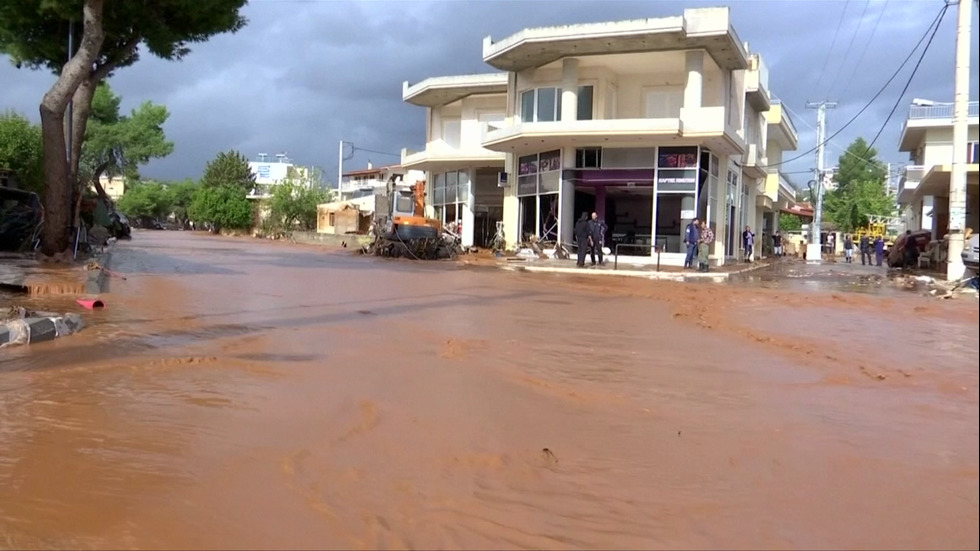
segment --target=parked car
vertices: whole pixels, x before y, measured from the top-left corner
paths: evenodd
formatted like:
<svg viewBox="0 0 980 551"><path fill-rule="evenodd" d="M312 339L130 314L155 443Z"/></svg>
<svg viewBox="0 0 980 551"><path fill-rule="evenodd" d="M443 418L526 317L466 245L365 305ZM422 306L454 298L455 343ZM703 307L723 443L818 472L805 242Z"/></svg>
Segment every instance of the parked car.
<svg viewBox="0 0 980 551"><path fill-rule="evenodd" d="M122 213L114 210L110 215L111 224L110 231L112 236L118 239L127 239L131 238L131 227L128 218Z"/></svg>
<svg viewBox="0 0 980 551"><path fill-rule="evenodd" d="M7 251L22 251L31 250L33 241L43 217L43 208L38 195L32 192L0 187L0 250Z"/></svg>
<svg viewBox="0 0 980 551"><path fill-rule="evenodd" d="M974 270L978 270L980 267L980 234L973 234L965 244L961 256L964 265Z"/></svg>

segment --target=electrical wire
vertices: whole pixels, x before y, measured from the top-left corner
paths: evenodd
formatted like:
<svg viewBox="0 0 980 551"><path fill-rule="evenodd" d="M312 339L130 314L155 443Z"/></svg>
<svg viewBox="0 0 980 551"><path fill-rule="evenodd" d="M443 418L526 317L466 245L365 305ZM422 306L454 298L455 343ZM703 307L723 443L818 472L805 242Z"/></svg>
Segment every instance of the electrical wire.
<svg viewBox="0 0 980 551"><path fill-rule="evenodd" d="M898 75L929 35L934 26L938 28L937 24L949 6L944 6L936 17L899 67L872 98L849 120L839 129L820 143L809 150L792 158L773 164L767 166L771 167L780 166L800 159L816 151L820 146L825 145L856 121L878 98Z"/></svg>
<svg viewBox="0 0 980 551"><path fill-rule="evenodd" d="M835 147L842 152L842 154L853 156L856 159L861 161L871 166L875 166L873 163L864 158L857 155L838 143L834 142L828 138L827 144ZM815 131L817 129L785 104L782 106L794 117L810 129ZM812 173L812 170L804 172Z"/></svg>
<svg viewBox="0 0 980 551"><path fill-rule="evenodd" d="M856 27L845 50L844 57L838 65L837 70L829 88L827 96L831 95L840 77L842 69L846 64L849 57L855 40L860 31L871 0L865 0L865 4L860 16Z"/></svg>
<svg viewBox="0 0 980 551"><path fill-rule="evenodd" d="M826 70L828 65L838 38L841 27L845 17L850 0L847 0L844 5L842 11L832 42L831 46L828 50L816 87L813 89L819 89L826 74Z"/></svg>
<svg viewBox="0 0 980 551"><path fill-rule="evenodd" d="M841 97L844 97L849 89L854 80L856 74L871 45L874 41L874 37L881 21L883 15L888 6L889 0L885 0L883 4L882 8L877 17L869 37L857 61L845 82L844 89L841 94Z"/></svg>
<svg viewBox="0 0 980 551"><path fill-rule="evenodd" d="M900 104L911 84L938 31L944 16L949 6L948 3L940 13L939 19L934 28L931 35L913 69L906 83L888 115L872 141L870 143L866 151L865 156L866 157L885 129L888 123Z"/></svg>

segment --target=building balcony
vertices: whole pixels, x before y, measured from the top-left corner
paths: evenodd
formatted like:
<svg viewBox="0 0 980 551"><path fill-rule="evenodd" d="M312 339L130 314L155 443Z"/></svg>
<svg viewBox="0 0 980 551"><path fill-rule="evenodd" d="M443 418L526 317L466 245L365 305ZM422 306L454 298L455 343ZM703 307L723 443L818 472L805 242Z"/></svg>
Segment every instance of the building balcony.
<svg viewBox="0 0 980 551"><path fill-rule="evenodd" d="M383 188L387 185L386 181L378 179L363 180L345 179L341 181L337 191L342 194L347 194L362 191L369 191L378 188Z"/></svg>
<svg viewBox="0 0 980 551"><path fill-rule="evenodd" d="M516 72L540 67L567 57L579 57L637 52L704 50L725 70L741 70L749 68L749 56L742 42L731 26L729 8L685 9L683 16L641 19L615 22L580 24L526 29L496 42L488 35L483 41L483 60L499 70Z"/></svg>
<svg viewBox="0 0 980 551"><path fill-rule="evenodd" d="M401 166L406 169L425 171L437 173L461 168L474 167L492 167L503 168L506 155L502 152L488 150L480 147L458 148L453 148L441 142L430 142L424 151L413 151L406 149L401 150Z"/></svg>
<svg viewBox="0 0 980 551"><path fill-rule="evenodd" d="M766 114L768 130L768 138L770 142L775 142L782 151L795 151L798 147L798 134L796 129L789 114L783 107L781 103L777 100Z"/></svg>
<svg viewBox="0 0 980 551"><path fill-rule="evenodd" d="M757 54L753 54L750 58L750 63L749 70L745 72L746 96L750 104L757 112L766 112L770 110L772 104L769 92L768 78L769 79L768 69L761 57Z"/></svg>
<svg viewBox="0 0 980 551"><path fill-rule="evenodd" d="M903 168L902 173L899 179L898 190L896 196L896 200L898 204L907 204L912 198L919 183L928 171L928 167L921 165L910 165Z"/></svg>
<svg viewBox="0 0 980 551"><path fill-rule="evenodd" d="M769 202L776 204L781 209L787 208L795 203L796 197L796 189L789 181L782 172L774 168L767 169L766 179L760 185L758 189L760 196L765 196Z"/></svg>
<svg viewBox="0 0 980 551"><path fill-rule="evenodd" d="M474 94L487 94L494 93L503 94L507 93L508 73L489 73L487 74L461 75L429 78L413 85L403 81L403 101L422 107L435 107L452 103Z"/></svg>
<svg viewBox="0 0 980 551"><path fill-rule="evenodd" d="M671 145L704 145L722 154L742 154L746 149L744 141L736 132L725 124L725 111L723 107L704 107L700 108L681 108L679 118L606 119L542 122L526 122L488 131L482 145L492 151L520 153L543 151L568 146L648 146L658 141Z"/></svg>
<svg viewBox="0 0 980 551"><path fill-rule="evenodd" d="M908 117L903 125L899 146L899 150L905 152L913 152L924 142L926 130L930 128L953 127L954 103L932 103L928 105L910 105ZM980 124L980 101L969 101L968 106L968 125L975 126Z"/></svg>
<svg viewBox="0 0 980 551"><path fill-rule="evenodd" d="M743 172L750 178L767 178L767 159L763 153L764 149L756 144L748 144L742 156L742 164Z"/></svg>

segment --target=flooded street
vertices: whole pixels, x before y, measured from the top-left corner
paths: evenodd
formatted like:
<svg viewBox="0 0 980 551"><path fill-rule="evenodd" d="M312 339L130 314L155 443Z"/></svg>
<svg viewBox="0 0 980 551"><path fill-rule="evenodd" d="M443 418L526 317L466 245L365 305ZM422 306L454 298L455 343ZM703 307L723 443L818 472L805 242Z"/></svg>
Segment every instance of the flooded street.
<svg viewBox="0 0 980 551"><path fill-rule="evenodd" d="M976 301L757 286L538 275L437 263L388 261L310 247L171 232L140 232L113 252L110 286L106 310L85 313L88 327L80 334L48 343L0 350L0 548L67 548L594 549L601 548L978 548L978 310ZM50 298L44 306L72 312L70 301Z"/></svg>

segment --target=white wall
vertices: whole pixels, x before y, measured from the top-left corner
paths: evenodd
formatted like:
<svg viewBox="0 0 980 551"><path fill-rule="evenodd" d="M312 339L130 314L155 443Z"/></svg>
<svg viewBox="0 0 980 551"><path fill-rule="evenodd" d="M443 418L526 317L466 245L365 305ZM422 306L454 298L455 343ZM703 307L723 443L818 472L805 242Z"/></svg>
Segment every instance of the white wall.
<svg viewBox="0 0 980 551"><path fill-rule="evenodd" d="M505 118L507 98L506 94L483 94L469 96L453 103L431 109L430 114L427 149L449 151L464 151L491 154L494 153L481 147L486 125L492 121L502 122Z"/></svg>

